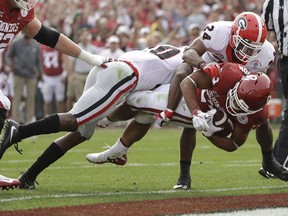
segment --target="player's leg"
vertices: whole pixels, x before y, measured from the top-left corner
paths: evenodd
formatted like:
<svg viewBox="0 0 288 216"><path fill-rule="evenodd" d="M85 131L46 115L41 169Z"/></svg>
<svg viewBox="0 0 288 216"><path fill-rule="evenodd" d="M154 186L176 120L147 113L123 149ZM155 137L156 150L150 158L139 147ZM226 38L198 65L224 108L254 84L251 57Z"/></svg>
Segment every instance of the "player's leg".
<svg viewBox="0 0 288 216"><path fill-rule="evenodd" d="M70 149L86 140L79 132L71 132L61 137L52 143L42 154L32 165L26 172L19 177L19 181L21 182L20 189L34 189L35 187L35 181L38 175L46 168L52 164L60 158Z"/></svg>
<svg viewBox="0 0 288 216"><path fill-rule="evenodd" d="M126 155L130 147L136 142L140 140L145 136L149 129L151 125L151 123L145 124L139 123L133 119L127 126L124 131L122 135L116 142L116 143L107 150L99 153L91 153L86 155L86 159L90 162L99 164L108 162L113 163L119 165L125 165L127 161L127 159Z"/></svg>
<svg viewBox="0 0 288 216"><path fill-rule="evenodd" d="M180 174L178 180L176 184L173 188L176 189L182 189L186 190L191 188L191 181L190 168L192 159L192 155L196 145L196 130L193 128L184 128L181 135L180 142Z"/></svg>

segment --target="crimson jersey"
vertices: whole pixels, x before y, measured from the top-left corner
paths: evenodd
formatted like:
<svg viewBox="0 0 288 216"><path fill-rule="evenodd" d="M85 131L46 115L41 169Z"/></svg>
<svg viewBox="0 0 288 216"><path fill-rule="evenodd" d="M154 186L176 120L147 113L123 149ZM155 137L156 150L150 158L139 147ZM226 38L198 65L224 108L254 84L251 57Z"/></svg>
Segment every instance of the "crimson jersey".
<svg viewBox="0 0 288 216"><path fill-rule="evenodd" d="M0 49L4 49L7 45L11 43L14 38L30 21L34 19L35 16L34 9L32 9L28 11L24 10L16 9L11 10L9 4L10 6L10 0L1 0L0 3Z"/></svg>
<svg viewBox="0 0 288 216"><path fill-rule="evenodd" d="M47 46L43 45L41 45L41 50L43 70L44 74L48 75L49 76L54 76L59 75L63 72L62 63L62 55L56 50Z"/></svg>
<svg viewBox="0 0 288 216"><path fill-rule="evenodd" d="M237 82L241 80L242 76L248 73L246 69L240 65L234 64L229 64L224 66L220 74L219 78L215 78L211 81L213 81L213 87L210 89L203 89L198 91L198 99L200 103L200 107L202 111L206 112L210 110L215 108L219 109L223 109L234 124L236 123L240 125L249 130L255 128L261 124L265 120L268 118L268 109L266 105L261 111L254 114L248 115L240 114L236 116L230 115L226 108L226 100L228 91L233 88ZM239 66L240 70L234 69Z"/></svg>

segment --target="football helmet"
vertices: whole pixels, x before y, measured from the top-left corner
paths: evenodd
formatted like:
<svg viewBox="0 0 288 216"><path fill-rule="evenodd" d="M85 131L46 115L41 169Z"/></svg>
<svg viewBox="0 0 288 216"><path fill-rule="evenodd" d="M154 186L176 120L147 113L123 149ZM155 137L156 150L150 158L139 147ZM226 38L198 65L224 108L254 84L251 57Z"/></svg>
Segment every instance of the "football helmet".
<svg viewBox="0 0 288 216"><path fill-rule="evenodd" d="M19 9L27 10L28 11L30 10L37 4L38 0L13 0L16 5Z"/></svg>
<svg viewBox="0 0 288 216"><path fill-rule="evenodd" d="M235 56L242 62L247 62L251 59L255 57L259 53L264 42L266 37L267 31L266 25L262 18L258 15L252 12L243 12L236 17L233 22L231 30L230 44L234 51Z"/></svg>
<svg viewBox="0 0 288 216"><path fill-rule="evenodd" d="M247 115L253 114L258 112L262 110L265 105L267 104L270 99L273 88L272 83L270 79L266 74L260 72L256 72L247 75L242 78L233 88L228 91L226 102L226 109L231 115L236 116L240 114Z"/></svg>

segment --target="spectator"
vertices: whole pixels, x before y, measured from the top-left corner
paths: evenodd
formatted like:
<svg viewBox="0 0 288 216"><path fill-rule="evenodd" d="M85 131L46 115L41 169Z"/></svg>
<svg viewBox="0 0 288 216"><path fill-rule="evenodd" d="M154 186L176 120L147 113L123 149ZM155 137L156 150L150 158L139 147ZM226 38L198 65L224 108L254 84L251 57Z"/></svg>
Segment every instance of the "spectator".
<svg viewBox="0 0 288 216"><path fill-rule="evenodd" d="M73 59L72 62L73 66L70 66L73 68L71 74L70 72L68 76L67 91L66 97L67 96L66 107L69 111L71 109L74 101L79 99L83 92L84 87L86 78L87 78L89 71L94 67L79 59ZM85 28L80 31L79 37L79 41L78 45L83 49L91 53L96 54L97 50L95 46L93 45L91 40L92 36L88 29Z"/></svg>
<svg viewBox="0 0 288 216"><path fill-rule="evenodd" d="M61 113L66 111L65 106L65 80L67 73L64 69L66 65L67 67L68 61L68 57L65 55L60 53L56 50L52 48L48 47L44 45L41 45L42 62L43 68L43 73L41 89L44 101L44 114L46 115L51 114L55 112L59 112ZM52 109L56 106L56 110ZM53 104L53 102L54 101L57 103ZM66 64L65 63L66 60Z"/></svg>
<svg viewBox="0 0 288 216"><path fill-rule="evenodd" d="M25 34L24 37L15 42L8 48L5 59L7 63L14 75L14 90L15 94L13 99L12 110L12 118L18 121L23 123L32 121L35 114L35 99L37 82L41 77L42 72L41 55L41 51L39 46L32 38ZM20 118L19 108L21 103L21 98L24 96L23 93L25 87L27 90L24 118Z"/></svg>
<svg viewBox="0 0 288 216"><path fill-rule="evenodd" d="M100 51L100 55L107 57L110 57L116 59L125 52L123 50L119 48L119 45L120 41L118 37L114 35L113 35L111 36L110 36L107 42L108 47L101 52Z"/></svg>

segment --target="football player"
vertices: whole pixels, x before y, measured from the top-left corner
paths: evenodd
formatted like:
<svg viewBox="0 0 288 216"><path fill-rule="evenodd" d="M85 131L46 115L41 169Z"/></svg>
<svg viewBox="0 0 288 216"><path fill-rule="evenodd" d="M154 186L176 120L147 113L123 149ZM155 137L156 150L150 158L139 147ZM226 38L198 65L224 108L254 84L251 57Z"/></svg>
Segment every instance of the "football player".
<svg viewBox="0 0 288 216"><path fill-rule="evenodd" d="M212 22L206 26L200 36L191 43L184 53L183 56L184 61L190 65L203 71L212 77L218 77L218 63L227 62L232 62L241 64L251 72L266 72L274 60L275 50L272 44L266 40L267 29L265 24L259 15L251 12L243 12L236 17L233 21L224 21ZM192 154L189 142L182 138L180 146L180 175L175 187L185 187L189 182L191 159ZM159 114L157 120L156 120L159 125L164 125L166 121L169 121L173 115L173 111L178 100L168 100L167 107L164 111ZM269 123L257 128L256 133L257 139L273 139L272 134L268 132L271 131L271 126ZM174 89L170 89L170 92L178 91ZM188 133L190 132L185 132L186 128L185 127L183 132Z"/></svg>
<svg viewBox="0 0 288 216"><path fill-rule="evenodd" d="M34 11L34 6L37 4L38 0L0 0L0 11L1 9L0 20L1 25L0 32L0 49L6 48L13 40L18 33L22 31L27 35L33 38L37 41L43 44L51 47L63 53L71 56L77 58L81 59L92 65L99 66L108 59L97 55L93 55L83 50L77 45L67 37L60 33L49 28L42 24L36 17ZM10 110L10 100L0 91L0 132L2 130L6 116L7 111Z"/></svg>
<svg viewBox="0 0 288 216"><path fill-rule="evenodd" d="M193 152L195 146L196 130L203 131L203 134L216 146L229 152L235 150L245 143L250 131L262 125L268 124L268 110L266 105L271 96L272 88L271 82L267 75L259 72L250 73L241 65L233 63L227 63L218 67L219 78L212 78L201 71L195 72L187 78L181 84L181 88L184 96L176 108L173 116L169 122L191 129L190 135L186 134L190 139L190 144ZM109 162L121 165L126 164L126 155L130 146L140 139L135 137L136 127L143 128L149 127L155 119L153 114L159 113L167 104L169 86L166 85L149 92L136 92L129 95L117 114L109 115L113 120L120 120L123 116L124 111L127 110L127 105L133 110L138 112L132 122L134 126L128 125L120 139L109 149L100 153L91 153L86 156L87 160L93 163L102 163ZM211 118L211 109L221 109L225 111L234 125L231 137L220 137L213 134L221 129L207 122L204 117ZM258 139L263 155L263 166L273 172L282 180L288 181L288 171L280 166L270 153L272 149L272 140L268 140ZM186 184L180 189L189 189L191 182ZM173 188L179 189L177 186Z"/></svg>
<svg viewBox="0 0 288 216"><path fill-rule="evenodd" d="M160 45L153 48L148 48L142 52L138 50L127 52L121 56L118 60L112 61L105 64L106 67L94 67L90 72L87 78L83 94L71 110L67 113L55 114L50 115L38 121L24 125L20 125L16 122L12 120L7 121L8 126L5 132L1 143L0 158L2 157L6 149L15 143L17 151L20 151L16 143L28 137L41 134L55 133L61 131L70 131L71 133L56 140L48 148L38 159L26 173L20 177L21 187L34 187L34 181L36 177L41 171L61 157L70 149L91 137L94 133L97 122L112 112L128 93L136 91L152 89L162 84L170 83L176 71L177 66L183 61L182 57L185 47L178 48L168 45Z"/></svg>

